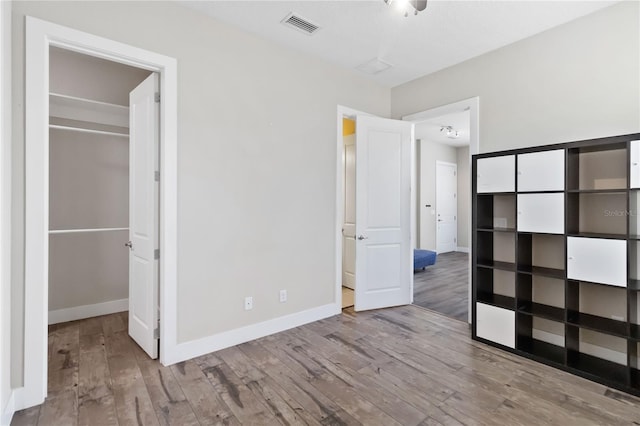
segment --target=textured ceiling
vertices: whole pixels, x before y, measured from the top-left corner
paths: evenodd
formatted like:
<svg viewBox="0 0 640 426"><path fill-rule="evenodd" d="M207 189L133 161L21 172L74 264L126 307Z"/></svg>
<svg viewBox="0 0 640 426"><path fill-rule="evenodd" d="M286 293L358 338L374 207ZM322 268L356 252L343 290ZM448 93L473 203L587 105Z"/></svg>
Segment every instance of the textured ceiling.
<svg viewBox="0 0 640 426"><path fill-rule="evenodd" d="M382 84L391 87L437 71L575 19L617 2L615 1L464 1L429 0L426 10L416 16L410 15L406 18L382 0L367 1L213 1L179 2L184 6L194 9L275 42L323 59L363 75L356 67L375 58L393 65L390 69L368 77ZM320 26L320 30L311 36L284 26L280 22L289 12L294 12Z"/></svg>

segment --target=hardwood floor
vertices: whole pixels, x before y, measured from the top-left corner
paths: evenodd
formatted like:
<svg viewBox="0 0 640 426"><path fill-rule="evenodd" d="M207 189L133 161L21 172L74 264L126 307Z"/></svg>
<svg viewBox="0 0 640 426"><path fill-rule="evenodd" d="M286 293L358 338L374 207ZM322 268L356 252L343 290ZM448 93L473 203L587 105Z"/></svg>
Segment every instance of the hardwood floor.
<svg viewBox="0 0 640 426"><path fill-rule="evenodd" d="M436 264L419 271L414 272L414 304L466 322L468 318L468 279L469 267L468 263L469 257L468 253L454 252L438 254Z"/></svg>
<svg viewBox="0 0 640 426"><path fill-rule="evenodd" d="M49 396L43 405L17 413L11 425L196 425L200 424L253 425L557 425L640 425L640 399L470 340L468 326L464 323L415 306L404 307L358 313L348 310L343 314L168 367L149 359L129 338L126 331L127 315L117 314L64 324L51 328L49 339Z"/></svg>

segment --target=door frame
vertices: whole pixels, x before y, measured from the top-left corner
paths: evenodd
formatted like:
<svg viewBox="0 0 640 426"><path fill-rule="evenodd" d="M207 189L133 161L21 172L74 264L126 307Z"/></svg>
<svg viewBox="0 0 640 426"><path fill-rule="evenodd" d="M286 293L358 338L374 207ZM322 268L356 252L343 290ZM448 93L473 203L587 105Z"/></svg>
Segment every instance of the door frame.
<svg viewBox="0 0 640 426"><path fill-rule="evenodd" d="M471 164L472 156L479 153L480 130L479 127L479 96L474 97L451 103L403 116L401 119L417 123L440 116L460 111L462 109L469 109L470 113L470 133L469 156L469 169L471 172ZM468 323L472 324L472 274L471 276L473 254L471 241L469 241L469 263L468 286ZM415 230L417 204L416 195L412 199L412 226ZM472 222L471 213L468 219L468 228L471 236ZM469 183L471 186L472 177L470 172ZM416 187L415 179L412 186ZM471 200L469 200L469 206L471 206ZM416 174L414 173L414 180Z"/></svg>
<svg viewBox="0 0 640 426"><path fill-rule="evenodd" d="M335 290L334 301L336 313L342 312L342 279L343 239L342 229L344 218L344 195L345 185L343 173L343 157L344 153L343 130L343 118L347 118L355 120L357 115L362 115L373 116L371 114L340 105L337 105L337 128L336 151L336 209L335 214L335 250L336 254L335 261ZM354 293L354 303L355 301L355 291Z"/></svg>
<svg viewBox="0 0 640 426"><path fill-rule="evenodd" d="M438 201L437 203L438 197L438 166L441 165L453 166L455 170L456 175L456 189L457 187L458 176L457 171L457 164L445 161L436 160L435 186L436 186L435 196L436 204L436 220L437 222L438 206ZM436 222L436 252L439 253L438 248L438 226ZM457 224L457 218L458 214L457 203L457 189L456 192L456 226ZM456 250L457 248L457 241L458 233L456 227ZM419 198L419 194L416 194L416 198ZM422 202L419 204L422 205ZM416 211L416 215L418 214Z"/></svg>
<svg viewBox="0 0 640 426"><path fill-rule="evenodd" d="M48 286L49 146L49 47L54 46L159 73L162 98L160 106L160 202L159 247L162 254L159 271L159 291L162 320L160 324L160 362L165 365L171 364L177 344L177 98L177 61L173 58L28 16L26 20L25 75L25 259L24 295L25 299L24 322L24 366L23 387L16 390L16 409L22 409L42 403L47 395L47 342Z"/></svg>
<svg viewBox="0 0 640 426"><path fill-rule="evenodd" d="M336 163L336 194L335 227L335 291L334 302L336 313L342 312L342 270L343 248L343 238L342 229L344 218L344 195L345 185L343 173L343 155L344 150L343 133L343 118L347 118L355 120L357 115L372 116L376 117L375 115L337 104ZM415 202L416 174L415 159L416 147L415 140L411 140L411 204L410 208L411 212L410 223L410 246L415 249L415 238L414 238L416 222L415 217ZM354 290L354 304L356 295ZM411 296L413 302L413 290ZM413 278L411 284L413 289Z"/></svg>

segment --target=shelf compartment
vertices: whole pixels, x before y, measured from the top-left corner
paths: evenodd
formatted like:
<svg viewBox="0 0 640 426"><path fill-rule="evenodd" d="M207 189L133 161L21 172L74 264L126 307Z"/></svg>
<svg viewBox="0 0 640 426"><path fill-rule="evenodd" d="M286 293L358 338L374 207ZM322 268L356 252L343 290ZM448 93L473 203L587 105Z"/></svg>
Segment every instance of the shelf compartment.
<svg viewBox="0 0 640 426"><path fill-rule="evenodd" d="M515 270L515 233L493 232L478 232L476 235L476 242L477 264L487 267L494 267L502 269Z"/></svg>
<svg viewBox="0 0 640 426"><path fill-rule="evenodd" d="M640 293L636 292L629 292L628 295L629 312L630 332L630 337L636 340L640 340Z"/></svg>
<svg viewBox="0 0 640 426"><path fill-rule="evenodd" d="M515 309L515 273L506 271L486 268L478 268L476 272L475 282L476 298L478 302L513 310Z"/></svg>
<svg viewBox="0 0 640 426"><path fill-rule="evenodd" d="M518 233L518 256L517 263L518 271L524 273L549 276L555 278L564 279L565 275L564 267L565 249L565 238L561 235Z"/></svg>
<svg viewBox="0 0 640 426"><path fill-rule="evenodd" d="M578 235L599 234L617 237L626 237L627 233L627 191L588 192L572 193L567 194L567 217L571 219L567 221L567 233L571 235Z"/></svg>
<svg viewBox="0 0 640 426"><path fill-rule="evenodd" d="M498 195L491 194L485 195L478 194L477 199L477 228L485 230L515 230L516 226L516 194Z"/></svg>
<svg viewBox="0 0 640 426"><path fill-rule="evenodd" d="M607 381L626 386L629 382L629 371L627 361L630 349L627 340L622 338L608 335L570 325L566 325L567 366L579 370L584 373Z"/></svg>
<svg viewBox="0 0 640 426"><path fill-rule="evenodd" d="M597 378L601 378L609 382L626 384L629 382L628 377L628 371L627 367L617 363L576 351L567 350L567 366L593 377Z"/></svg>
<svg viewBox="0 0 640 426"><path fill-rule="evenodd" d="M518 273L517 278L517 300L518 310L523 313L540 317L556 321L564 322L565 318L564 309L564 295L565 291L564 280L540 276L534 276L522 273Z"/></svg>
<svg viewBox="0 0 640 426"><path fill-rule="evenodd" d="M565 361L565 348L539 340L528 337L520 336L519 335L517 343L517 349L529 354L538 359L562 365Z"/></svg>
<svg viewBox="0 0 640 426"><path fill-rule="evenodd" d="M627 172L628 168L626 142L619 142L599 145L571 148L567 150L567 190L592 190L623 189L627 188Z"/></svg>
<svg viewBox="0 0 640 426"><path fill-rule="evenodd" d="M518 312L517 315L517 349L525 352L537 358L547 361L559 364L564 364L565 356L565 347L564 325L562 322L554 321Z"/></svg>
<svg viewBox="0 0 640 426"><path fill-rule="evenodd" d="M631 387L638 389L640 389L640 342L631 341L629 344L629 361L630 371Z"/></svg>
<svg viewBox="0 0 640 426"><path fill-rule="evenodd" d="M627 316L627 293L625 289L570 280L567 284L566 302L567 306L567 322L580 327L616 336L628 337Z"/></svg>

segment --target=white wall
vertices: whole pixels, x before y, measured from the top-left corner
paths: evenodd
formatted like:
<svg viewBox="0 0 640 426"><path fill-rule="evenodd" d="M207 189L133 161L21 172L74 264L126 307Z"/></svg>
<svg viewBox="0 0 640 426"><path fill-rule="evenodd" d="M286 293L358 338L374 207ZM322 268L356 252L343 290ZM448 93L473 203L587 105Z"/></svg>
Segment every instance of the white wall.
<svg viewBox="0 0 640 426"><path fill-rule="evenodd" d="M9 405L12 391L10 377L11 365L11 314L11 249L10 245L11 237L11 209L10 205L11 189L11 45L11 1L1 1L0 6L0 424L4 424L9 421L13 410Z"/></svg>
<svg viewBox="0 0 640 426"><path fill-rule="evenodd" d="M457 188L458 212L457 225L458 223L458 247L462 249L469 249L470 245L470 230L469 228L471 208L471 184L470 169L469 146L456 149L458 184Z"/></svg>
<svg viewBox="0 0 640 426"><path fill-rule="evenodd" d="M447 145L424 140L418 142L420 146L419 150L421 159L420 166L420 199L418 203L419 207L419 227L420 231L419 248L436 251L436 161L442 161L457 164L456 148ZM428 203L432 207L425 207Z"/></svg>
<svg viewBox="0 0 640 426"><path fill-rule="evenodd" d="M317 59L282 48L170 2L19 2L14 5L13 23L14 119L14 239L14 284L19 291L23 286L24 146L23 108L24 102L24 15L29 15L178 58L178 240L178 341L186 342L332 303L335 299L335 171L336 104L389 117L390 90ZM21 378L21 337L17 332L13 354L17 381ZM23 301L16 291L16 325L13 330L21 330ZM244 296L254 297L254 310L243 311ZM288 289L288 303L278 303L278 290Z"/></svg>
<svg viewBox="0 0 640 426"><path fill-rule="evenodd" d="M392 116L396 118L476 96L480 98L480 152L484 152L640 132L640 56L639 1L624 1L610 7L534 36L392 89Z"/></svg>

